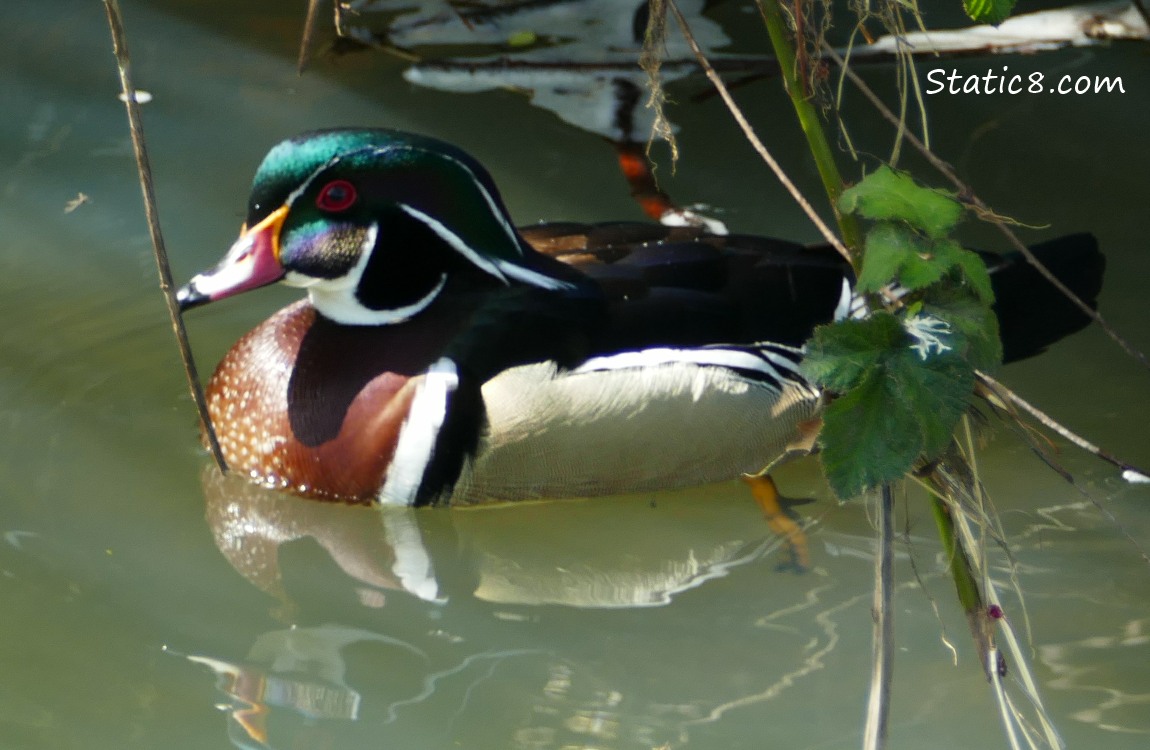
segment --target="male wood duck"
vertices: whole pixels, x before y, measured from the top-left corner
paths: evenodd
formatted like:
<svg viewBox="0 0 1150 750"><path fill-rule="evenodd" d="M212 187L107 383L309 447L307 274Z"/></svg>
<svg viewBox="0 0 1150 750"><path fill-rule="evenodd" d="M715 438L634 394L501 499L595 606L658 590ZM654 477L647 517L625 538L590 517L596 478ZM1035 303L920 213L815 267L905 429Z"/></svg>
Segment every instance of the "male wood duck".
<svg viewBox="0 0 1150 750"><path fill-rule="evenodd" d="M787 450L819 414L822 394L798 373L802 342L849 299L850 270L832 251L750 236L707 236L698 230L642 224L545 225L517 231L491 177L477 161L456 147L431 138L382 129L340 129L305 134L274 146L255 175L244 231L217 268L196 276L178 293L183 310L279 281L306 289L309 297L283 309L243 337L225 356L207 386L210 413L228 464L262 484L317 498L407 505L621 494L709 483L757 471ZM1007 358L1027 357L1088 322L1022 263L996 256L991 265ZM1034 248L1083 297L1092 302L1100 287L1103 261L1091 236L1077 234Z"/></svg>

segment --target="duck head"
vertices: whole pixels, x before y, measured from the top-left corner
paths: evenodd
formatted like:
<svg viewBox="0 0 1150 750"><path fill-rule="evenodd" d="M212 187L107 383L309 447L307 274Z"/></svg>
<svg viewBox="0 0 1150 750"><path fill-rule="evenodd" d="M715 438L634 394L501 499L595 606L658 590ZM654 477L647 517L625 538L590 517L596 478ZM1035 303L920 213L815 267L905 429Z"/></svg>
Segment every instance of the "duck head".
<svg viewBox="0 0 1150 750"><path fill-rule="evenodd" d="M243 231L218 266L196 276L177 293L182 311L279 281L306 289L314 307L325 317L345 325L378 325L404 322L430 306L447 288L522 285L548 290L571 290L580 282L558 264L530 249L516 231L491 177L476 160L452 145L427 137L384 129L343 129L307 133L274 146L256 172Z"/></svg>

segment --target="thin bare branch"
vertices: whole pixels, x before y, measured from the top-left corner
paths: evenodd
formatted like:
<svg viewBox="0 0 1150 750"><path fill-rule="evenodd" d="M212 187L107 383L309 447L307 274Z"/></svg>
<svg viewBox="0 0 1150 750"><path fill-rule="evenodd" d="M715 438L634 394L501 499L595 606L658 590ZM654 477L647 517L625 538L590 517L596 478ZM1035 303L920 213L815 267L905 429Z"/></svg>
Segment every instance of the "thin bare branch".
<svg viewBox="0 0 1150 750"><path fill-rule="evenodd" d="M114 54L117 60L123 96L126 105L131 136L148 225L160 282L179 349L191 395L197 407L201 424L208 439L210 451L221 471L226 473L227 466L212 424L186 332L174 292L170 267L159 223L150 168L135 89L131 79L130 60L118 0L104 0L112 37Z"/></svg>
<svg viewBox="0 0 1150 750"><path fill-rule="evenodd" d="M1123 478L1130 483L1147 483L1150 478L1145 472L1115 457L1074 433L991 377L978 371L977 376L989 387L994 387L1000 398L1004 398L1028 413L1042 424L1093 455L1123 469ZM1098 512L1116 527L1145 561L1150 564L1150 554L1139 540L1121 523L1117 517L1090 492L1080 484L1071 473L1057 463L1030 433L1020 429L1019 431L1037 457L1074 487L1079 493L1093 505ZM1026 426L1019 423L1020 428Z"/></svg>
<svg viewBox="0 0 1150 750"><path fill-rule="evenodd" d="M950 165L936 155L909 130L902 134L936 169L959 190L959 195L982 215L991 217L991 221L1005 237L1012 247L1022 255L1042 276L1085 314L1098 324L1109 337L1113 340L1129 355L1150 370L1150 359L1125 339L1094 309L1080 298L1052 273L996 214L973 192L972 188L960 179ZM823 50L842 70L881 114L897 128L901 128L901 119L895 115L852 69L845 64L841 56L831 47L824 43Z"/></svg>
<svg viewBox="0 0 1150 750"><path fill-rule="evenodd" d="M1123 479L1131 483L1150 483L1150 473L1122 460L1073 432L1000 382L984 372L976 371L976 377L986 386L1029 414L1042 424L1060 435L1082 449L1122 470Z"/></svg>
<svg viewBox="0 0 1150 750"><path fill-rule="evenodd" d="M314 47L315 39L317 32L317 26L320 7L324 0L309 0L297 62L297 73L301 75L311 61L311 51Z"/></svg>
<svg viewBox="0 0 1150 750"><path fill-rule="evenodd" d="M698 45L684 17L673 0L667 0L667 4L674 15L682 33L704 72L716 89L747 139L809 218L827 242L849 262L853 262L851 254L835 233L822 219L791 180L759 138L732 97L729 91Z"/></svg>

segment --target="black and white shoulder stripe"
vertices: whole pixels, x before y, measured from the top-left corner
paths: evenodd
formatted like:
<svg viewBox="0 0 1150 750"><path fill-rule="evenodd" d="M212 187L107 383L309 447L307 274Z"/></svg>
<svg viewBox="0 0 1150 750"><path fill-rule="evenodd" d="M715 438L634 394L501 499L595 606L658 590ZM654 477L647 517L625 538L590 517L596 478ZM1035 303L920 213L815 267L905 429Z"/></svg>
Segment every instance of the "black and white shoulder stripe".
<svg viewBox="0 0 1150 750"><path fill-rule="evenodd" d="M467 458L474 454L485 425L483 405L477 385L468 381L460 372L454 361L445 357L434 363L423 375L401 428L394 455L387 471L387 477L377 499L384 505L419 506L432 504L448 493L457 480Z"/></svg>
<svg viewBox="0 0 1150 750"><path fill-rule="evenodd" d="M794 347L768 342L739 345L719 344L693 348L652 348L591 358L572 370L572 374L656 367L679 364L688 364L704 367L721 367L763 384L780 393L787 387L797 387L816 391L798 372L803 350Z"/></svg>

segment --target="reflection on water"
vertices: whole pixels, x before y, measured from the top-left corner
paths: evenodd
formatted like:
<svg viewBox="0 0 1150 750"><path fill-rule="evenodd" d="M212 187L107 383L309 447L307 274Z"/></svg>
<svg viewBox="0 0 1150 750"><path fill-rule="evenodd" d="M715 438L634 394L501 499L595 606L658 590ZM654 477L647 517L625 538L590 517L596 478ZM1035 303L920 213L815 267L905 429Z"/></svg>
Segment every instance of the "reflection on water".
<svg viewBox="0 0 1150 750"><path fill-rule="evenodd" d="M866 642L865 613L871 597L865 586L845 586L822 566L807 576L774 573L758 564L756 577L767 576L773 604L735 627L720 613L709 613L680 632L666 622L658 640L615 623L607 640L587 635L579 613L668 604L702 583L771 557L775 540L764 524L748 526L749 511L679 493L652 498L530 504L464 511L385 509L324 504L270 492L207 467L203 474L208 520L220 550L239 574L280 601L279 614L295 624L258 635L243 662L198 653L187 657L218 674L232 739L237 746L276 746L274 737L292 735L305 723L316 736L347 737L351 721L408 730L429 715L452 717L435 742L469 735L488 704L478 696L492 691L517 718L503 727L498 745L519 748L681 745L745 712L759 711L817 682ZM1121 638L1094 636L1086 642L1041 646L1038 661L1052 672L1049 689L1103 697L1070 716L1112 732L1138 733L1147 730L1133 708L1146 699L1094 682L1102 651L1147 647L1140 619L1125 624ZM933 653L934 670L969 654L962 625L949 624L928 597L950 597L942 552L928 565L923 556L937 545L917 534L906 536L895 558L902 573L896 596L914 611L934 607L924 641L905 648ZM1081 502L1042 509L1012 536L1015 555L1048 546L1047 533L1086 532L1097 520ZM858 567L864 584L873 554L872 537L815 527L821 559ZM1015 565L998 549L990 563L1009 592L1012 578L1038 581L1059 572L1040 565ZM691 645L706 642L710 679L702 691L693 681ZM621 678L614 660L624 653L643 668L643 680ZM1009 597L1004 608L1020 623L1037 605ZM576 637L540 640L531 631L557 627ZM747 662L747 650L766 649ZM603 528L608 515L620 528Z"/></svg>
<svg viewBox="0 0 1150 750"><path fill-rule="evenodd" d="M1126 621L1117 633L1111 635L1099 634L1076 642L1044 645L1039 649L1039 658L1056 677L1048 682L1051 689L1085 693L1088 706L1070 714L1074 720L1094 725L1103 730L1123 734L1150 735L1150 715L1146 708L1150 701L1150 692L1130 693L1114 687L1114 683L1100 677L1111 669L1123 670L1123 665L1137 664L1142 668L1141 655L1150 641L1147 631L1148 618Z"/></svg>
<svg viewBox="0 0 1150 750"><path fill-rule="evenodd" d="M779 543L766 526L748 528L742 515L729 524L719 525L715 510L700 502L676 503L673 511L659 508L653 499L600 500L584 503L527 503L494 508L430 512L398 507L374 508L323 503L266 490L238 476L222 476L213 465L203 471L207 516L219 549L238 572L262 590L289 603L280 556L284 545L313 541L353 583L356 598L366 607L382 607L389 591L405 592L427 601L442 603L461 594L492 603L534 605L554 604L594 608L626 608L668 604L675 595L727 574L731 569L760 560ZM436 570L462 568L472 571L462 590L452 591ZM609 503L615 526L602 527L602 511Z"/></svg>
<svg viewBox="0 0 1150 750"><path fill-rule="evenodd" d="M787 494L819 498L801 511L814 521L810 574L778 573L773 538L740 484L619 500L396 515L220 489L208 478L152 269L115 72L99 2L6 0L0 29L0 352L0 747L9 748L565 748L856 748L869 666L872 533L864 501L838 507L808 464L789 466L779 478ZM409 85L400 77L407 64L367 55L321 61L302 79L293 71L301 10L275 2L123 0L138 84L155 96L144 108L169 250L180 279L215 260L235 235L252 171L270 144L298 131L342 124L387 125L457 141L492 168L518 221L640 218L602 140L567 128L498 90L460 98ZM989 443L980 468L1002 515L1026 602L1004 601L1007 618L1033 634L1037 677L1054 719L1071 747L1145 747L1150 577L1140 555L1097 507L1041 468L1012 437ZM1109 257L1103 312L1144 349L1150 348L1145 321L1145 167L1129 140L1150 117L1147 97L932 99L936 144L1003 210L1061 233L1093 229ZM898 578L892 747L998 748L1003 742L920 497L907 497ZM1084 332L1002 375L1029 398L1134 463L1149 464L1147 378L1097 332ZM772 181L749 169L748 152L713 101L676 107L685 161L659 181L670 193L722 206L733 229L809 241L814 236ZM1150 540L1147 489L1126 486L1069 449L1059 457L1136 541ZM204 313L190 331L203 369L285 298L272 293ZM738 92L806 189L814 190L783 96L767 82ZM1011 62L1048 73L1142 70L1142 51L1118 46ZM862 122L855 135L876 154L888 148L888 130ZM1007 557L993 551L998 579L1011 583Z"/></svg>
<svg viewBox="0 0 1150 750"><path fill-rule="evenodd" d="M428 712L451 716L444 740L478 720L479 691L500 690L525 717L511 724L507 747L559 747L576 740L607 748L685 742L692 725L716 723L729 711L770 700L808 673L825 667L827 655L838 646L838 617L868 600L868 593L837 601L836 586L819 582L799 601L736 627L744 634L724 645L731 684L694 685L684 694L653 699L661 690L638 692L619 679L617 665L584 649L639 656L648 682L669 667L680 691L691 683L690 654L679 651L700 636L716 647L712 634L683 633L664 644L642 632L614 631L611 645L582 633L583 645L566 639L532 646L531 630L543 621L583 619L568 609L615 610L664 604L704 583L770 556L778 542L764 523L747 524L756 514L753 504L704 503L689 494L567 503L538 503L466 511L377 509L327 504L279 495L208 467L203 473L208 520L221 552L241 575L280 601L279 612L296 624L259 635L242 663L199 653L187 658L217 672L235 745L273 746L277 729L308 719L405 725ZM737 665L743 644L766 638L795 667L773 678L759 678ZM389 686L385 693L360 690L348 675L368 659ZM730 628L732 624L719 614L689 626ZM812 617L818 628L811 633L801 624ZM785 583L807 586L791 573ZM477 627L476 612L491 620ZM340 625L324 622L338 613Z"/></svg>

